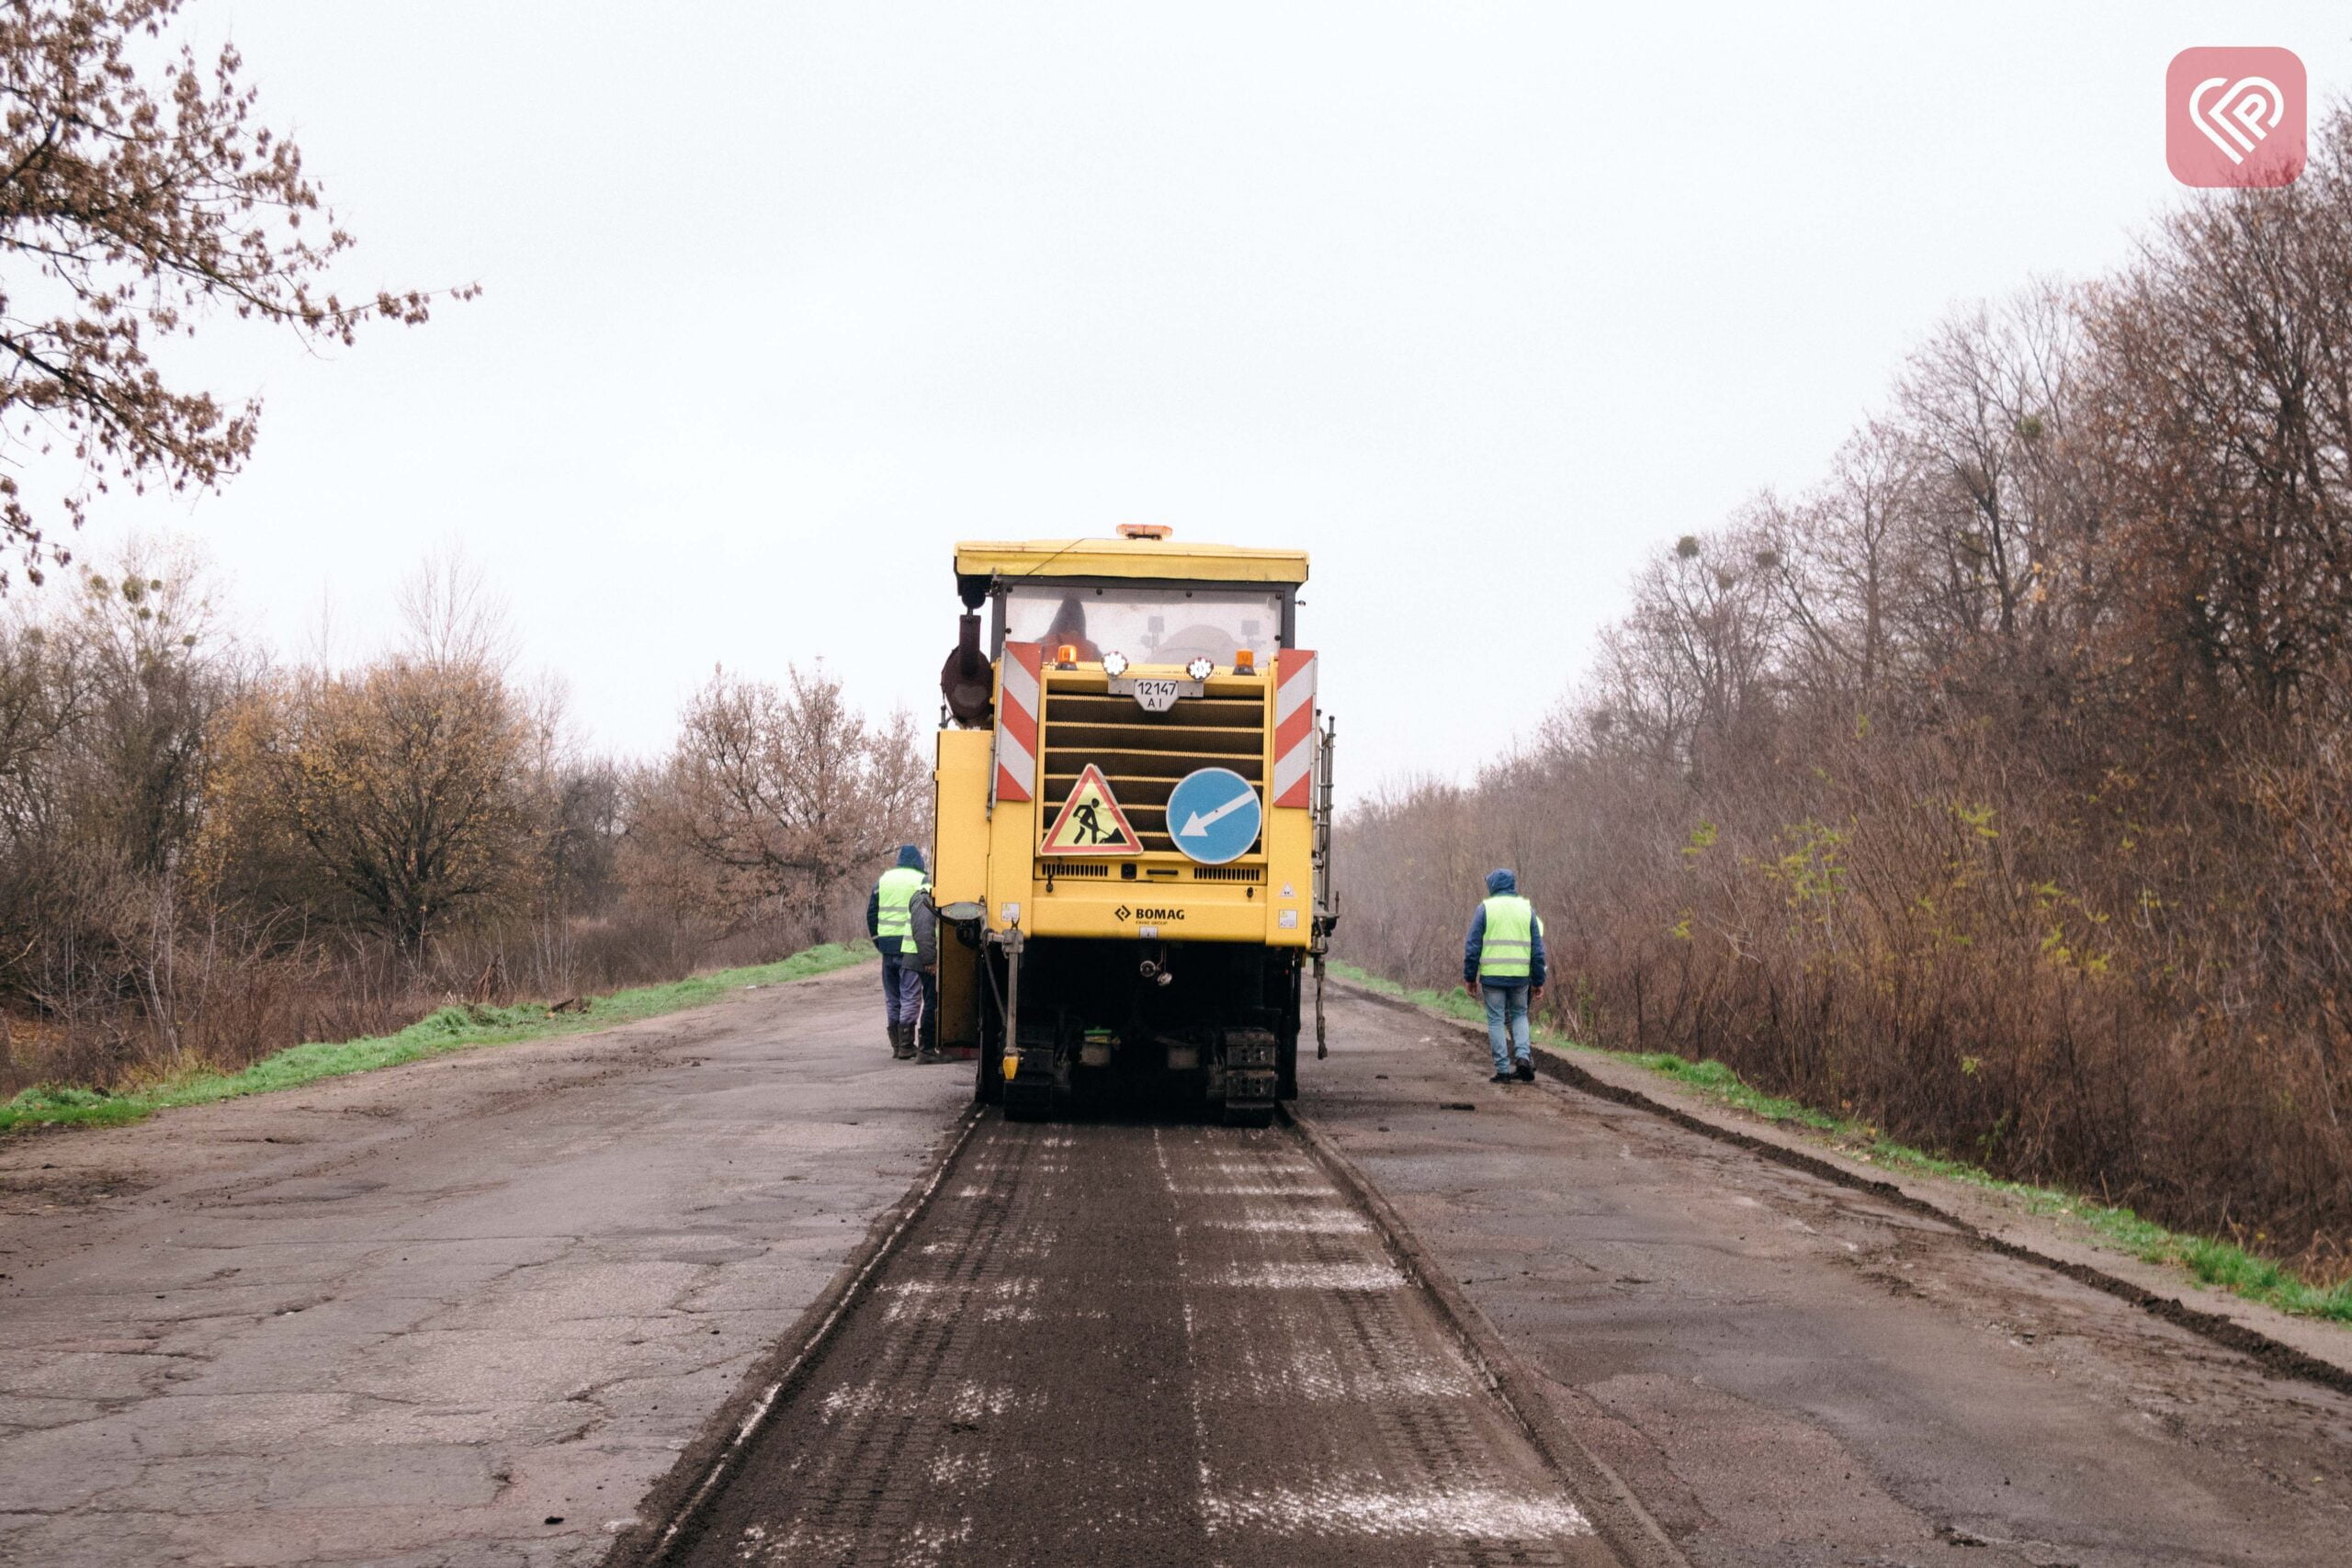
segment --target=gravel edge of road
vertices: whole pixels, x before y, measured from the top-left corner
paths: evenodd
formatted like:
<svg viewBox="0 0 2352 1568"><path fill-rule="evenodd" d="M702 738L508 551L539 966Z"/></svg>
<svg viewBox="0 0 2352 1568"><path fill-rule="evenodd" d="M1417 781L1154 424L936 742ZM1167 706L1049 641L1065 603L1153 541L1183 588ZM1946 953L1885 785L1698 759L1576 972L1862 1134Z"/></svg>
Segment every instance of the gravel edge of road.
<svg viewBox="0 0 2352 1568"><path fill-rule="evenodd" d="M1596 1098L1654 1114L1686 1130L1942 1224L1987 1251L2057 1273L2219 1345L2249 1357L2271 1375L2304 1381L2340 1393L2352 1393L2352 1352L2339 1362L2260 1330L2242 1318L2202 1309L2098 1266L2012 1240L1886 1178L1854 1170L1833 1158L1673 1103L1594 1073L1555 1050L1537 1051L1533 1063L1539 1075ZM1483 1071L1488 1048L1485 1029L1377 991L1339 982L1354 997L1446 1029L1476 1055ZM2245 1303L2246 1311L2267 1310Z"/></svg>
<svg viewBox="0 0 2352 1568"><path fill-rule="evenodd" d="M601 1568L646 1568L670 1560L673 1548L690 1541L696 1514L783 1398L809 1368L931 1201L983 1116L983 1107L967 1105L905 1193L872 1223L865 1238L791 1327L747 1373L735 1393L711 1416L702 1434L681 1451L672 1469L640 1499L635 1524L618 1533L601 1562Z"/></svg>
<svg viewBox="0 0 2352 1568"><path fill-rule="evenodd" d="M1478 1308L1455 1286L1448 1273L1385 1197L1321 1129L1286 1102L1280 1107L1282 1119L1301 1135L1317 1160L1367 1216L1407 1276L1429 1296L1471 1364L1519 1425L1539 1455L1588 1512L1602 1539L1629 1568L1690 1568L1690 1563L1616 1471L1576 1435L1544 1393L1542 1383Z"/></svg>

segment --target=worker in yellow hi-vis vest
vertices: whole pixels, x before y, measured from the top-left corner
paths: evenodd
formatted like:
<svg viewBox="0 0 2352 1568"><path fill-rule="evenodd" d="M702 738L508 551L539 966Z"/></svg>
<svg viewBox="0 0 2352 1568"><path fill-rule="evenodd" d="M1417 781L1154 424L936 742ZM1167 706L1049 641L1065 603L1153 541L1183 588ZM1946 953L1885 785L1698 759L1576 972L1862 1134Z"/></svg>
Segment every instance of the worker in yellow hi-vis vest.
<svg viewBox="0 0 2352 1568"><path fill-rule="evenodd" d="M903 1059L915 1057L925 994L917 921L928 914L929 882L920 847L909 843L899 850L896 865L882 874L868 902L866 926L881 954L887 1021L893 1057Z"/></svg>
<svg viewBox="0 0 2352 1568"><path fill-rule="evenodd" d="M1488 895L1474 916L1464 945L1464 977L1466 991L1485 1005L1496 1083L1533 1081L1529 1017L1530 1002L1540 998L1548 970L1543 926L1530 901L1518 894L1514 872L1498 868L1485 879Z"/></svg>

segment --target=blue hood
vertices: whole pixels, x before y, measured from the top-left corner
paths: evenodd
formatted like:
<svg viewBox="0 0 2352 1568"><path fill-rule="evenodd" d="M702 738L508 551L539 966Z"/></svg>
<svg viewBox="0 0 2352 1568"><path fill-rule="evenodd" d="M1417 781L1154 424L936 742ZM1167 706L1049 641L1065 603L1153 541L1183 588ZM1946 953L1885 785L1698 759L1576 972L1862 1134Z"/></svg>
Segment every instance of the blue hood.
<svg viewBox="0 0 2352 1568"><path fill-rule="evenodd" d="M897 865L901 868L910 868L921 871L925 869L923 856L919 847L910 843L899 847L897 857Z"/></svg>
<svg viewBox="0 0 2352 1568"><path fill-rule="evenodd" d="M1516 894L1516 874L1510 869L1498 869L1489 873L1486 879L1486 887L1490 896Z"/></svg>

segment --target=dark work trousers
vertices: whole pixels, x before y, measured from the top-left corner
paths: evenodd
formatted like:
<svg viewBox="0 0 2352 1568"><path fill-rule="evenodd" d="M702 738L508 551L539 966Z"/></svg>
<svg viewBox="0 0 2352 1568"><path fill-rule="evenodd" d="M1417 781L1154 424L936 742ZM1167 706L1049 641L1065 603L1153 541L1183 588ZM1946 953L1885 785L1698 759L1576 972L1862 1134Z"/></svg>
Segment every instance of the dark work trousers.
<svg viewBox="0 0 2352 1568"><path fill-rule="evenodd" d="M917 1023L924 1010L925 993L924 977L909 954L901 961L900 956L885 953L882 961L887 1021L891 1025Z"/></svg>

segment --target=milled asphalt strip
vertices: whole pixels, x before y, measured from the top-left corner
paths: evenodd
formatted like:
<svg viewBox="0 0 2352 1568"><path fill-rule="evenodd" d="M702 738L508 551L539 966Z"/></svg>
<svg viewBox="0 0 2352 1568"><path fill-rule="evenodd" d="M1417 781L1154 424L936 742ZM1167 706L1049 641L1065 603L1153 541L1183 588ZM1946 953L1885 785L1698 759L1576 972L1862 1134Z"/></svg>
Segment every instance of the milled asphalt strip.
<svg viewBox="0 0 2352 1568"><path fill-rule="evenodd" d="M970 1104L904 1197L875 1223L866 1239L762 1364L746 1376L745 1384L713 1418L705 1437L691 1445L639 1506L639 1517L663 1520L658 1535L650 1523L640 1523L620 1533L604 1560L604 1568L629 1568L663 1562L795 1381L805 1372L925 1209L983 1116L982 1107Z"/></svg>
<svg viewBox="0 0 2352 1568"><path fill-rule="evenodd" d="M1547 1049L1534 1054L1536 1072L1560 1084L1606 1100L1655 1114L1684 1129L1946 1225L1960 1236L1995 1254L2048 1269L2132 1305L2163 1321L2250 1358L2267 1374L2308 1382L2340 1393L2352 1393L2352 1370L2322 1359L2226 1316L2199 1309L2086 1264L2057 1258L1995 1234L1889 1181L1860 1175L1819 1156L1707 1120L1682 1109L1597 1077L1557 1052ZM1336 982L1362 999L1453 1030L1483 1065L1490 1049L1485 1029L1369 988Z"/></svg>
<svg viewBox="0 0 2352 1568"><path fill-rule="evenodd" d="M1690 1562L1612 1467L1579 1439L1554 1408L1533 1375L1372 1182L1313 1122L1284 1103L1281 1112L1330 1177L1372 1222L1405 1274L1429 1296L1466 1357L1518 1423L1536 1450L1588 1513L1610 1547L1631 1568L1691 1568Z"/></svg>

